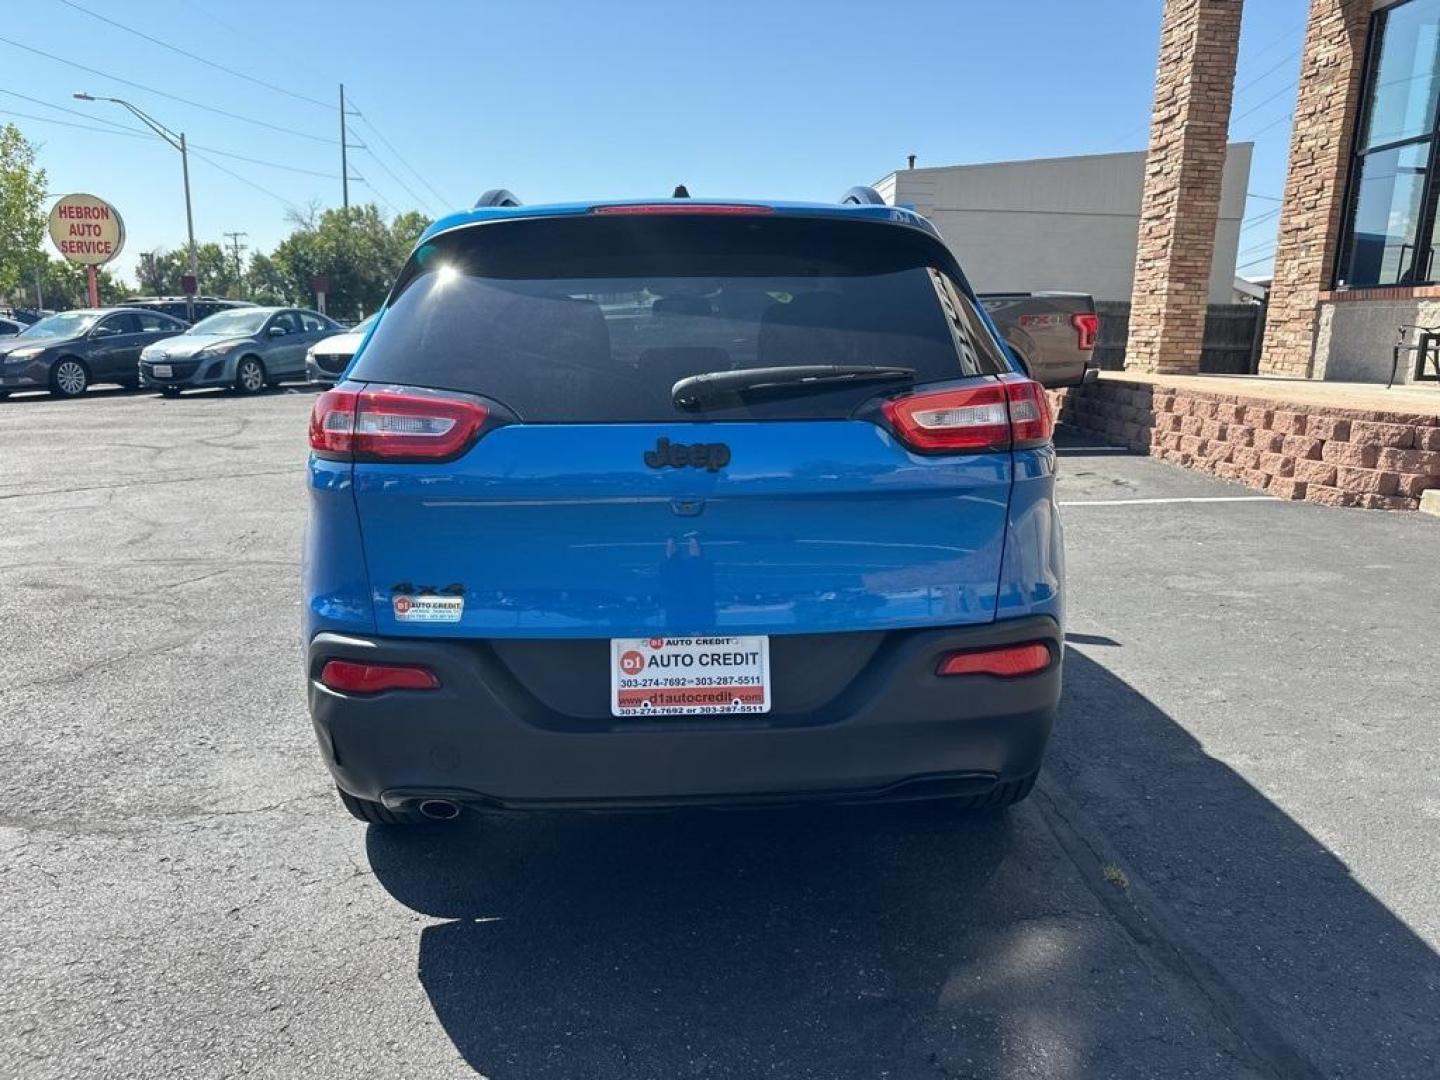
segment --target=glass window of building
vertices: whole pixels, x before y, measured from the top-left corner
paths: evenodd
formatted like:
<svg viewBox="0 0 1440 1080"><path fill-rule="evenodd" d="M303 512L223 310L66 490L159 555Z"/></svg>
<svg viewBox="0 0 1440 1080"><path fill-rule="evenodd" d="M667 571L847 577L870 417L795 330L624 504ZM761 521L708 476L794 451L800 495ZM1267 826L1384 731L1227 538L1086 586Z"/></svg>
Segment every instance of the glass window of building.
<svg viewBox="0 0 1440 1080"><path fill-rule="evenodd" d="M1434 282L1437 271L1435 249L1440 237L1435 218L1440 185L1434 184L1437 109L1440 105L1440 0L1405 0L1374 15L1361 125L1356 137L1346 208L1345 230L1337 276L1339 284L1351 286L1403 285Z"/></svg>

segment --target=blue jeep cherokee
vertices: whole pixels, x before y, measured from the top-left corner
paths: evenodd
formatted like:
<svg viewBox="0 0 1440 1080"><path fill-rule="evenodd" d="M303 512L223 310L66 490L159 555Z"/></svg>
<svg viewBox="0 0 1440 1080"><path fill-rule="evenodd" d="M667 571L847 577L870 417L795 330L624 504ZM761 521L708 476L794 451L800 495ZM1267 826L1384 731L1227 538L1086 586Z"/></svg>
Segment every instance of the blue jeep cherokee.
<svg viewBox="0 0 1440 1080"><path fill-rule="evenodd" d="M374 328L337 386L316 399L310 425L310 515L304 581L309 705L320 747L346 806L359 819L384 825L456 816L464 807L599 808L944 798L969 806L1000 806L1025 798L1034 783L1061 693L1063 555L1053 492L1055 461L1046 396L1004 348L951 253L925 218L866 196L844 205L691 201L528 206L498 198L432 225L406 264Z"/></svg>

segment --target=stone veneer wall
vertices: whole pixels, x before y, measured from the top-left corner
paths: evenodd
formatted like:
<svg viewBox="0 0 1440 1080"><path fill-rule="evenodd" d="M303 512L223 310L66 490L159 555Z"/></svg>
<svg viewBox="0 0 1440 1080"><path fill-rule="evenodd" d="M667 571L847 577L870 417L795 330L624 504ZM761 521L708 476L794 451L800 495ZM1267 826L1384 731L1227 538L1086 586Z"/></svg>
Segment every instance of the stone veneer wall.
<svg viewBox="0 0 1440 1080"><path fill-rule="evenodd" d="M1108 378L1086 386L1049 392L1057 422L1110 443L1123 445L1173 463L1241 483L1284 499L1301 499L1326 505L1397 510L1416 510L1422 490L1440 487L1440 417L1260 400L1217 392L1185 390Z"/></svg>
<svg viewBox="0 0 1440 1080"><path fill-rule="evenodd" d="M1310 0L1308 23L1302 56L1287 175L1282 203L1264 347L1259 366L1261 373L1310 376L1320 291L1329 289L1340 237L1341 213L1353 134L1360 110L1364 57L1373 0Z"/></svg>
<svg viewBox="0 0 1440 1080"><path fill-rule="evenodd" d="M1241 0L1165 0L1150 134L1140 212L1126 368L1142 371L1198 371L1202 346L1240 30Z"/></svg>

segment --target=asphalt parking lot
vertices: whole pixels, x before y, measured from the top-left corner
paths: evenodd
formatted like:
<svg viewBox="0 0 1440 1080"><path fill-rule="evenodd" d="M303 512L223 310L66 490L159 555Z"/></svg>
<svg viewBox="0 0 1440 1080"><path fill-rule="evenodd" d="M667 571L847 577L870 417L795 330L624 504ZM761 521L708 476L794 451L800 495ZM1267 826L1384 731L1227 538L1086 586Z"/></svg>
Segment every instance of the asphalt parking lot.
<svg viewBox="0 0 1440 1080"><path fill-rule="evenodd" d="M307 391L180 398L98 391L72 403L21 395L0 407L0 1077L375 1076L537 1078L1437 1077L1440 1071L1440 667L1435 662L1440 520L1281 502L1107 448L1069 444L1062 453L1071 596L1066 701L1050 760L1034 798L1008 814L967 819L918 808L471 820L396 834L359 825L340 809L312 743L301 687L298 580Z"/></svg>

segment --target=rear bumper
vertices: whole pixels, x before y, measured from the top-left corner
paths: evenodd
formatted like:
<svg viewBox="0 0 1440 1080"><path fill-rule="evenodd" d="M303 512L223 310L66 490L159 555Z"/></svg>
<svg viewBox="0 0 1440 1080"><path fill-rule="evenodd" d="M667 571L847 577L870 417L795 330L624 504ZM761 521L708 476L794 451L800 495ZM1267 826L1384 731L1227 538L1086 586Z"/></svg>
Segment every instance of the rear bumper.
<svg viewBox="0 0 1440 1080"><path fill-rule="evenodd" d="M426 797L505 808L610 808L740 804L812 800L871 801L980 793L1039 768L1060 695L1062 643L1056 621L1040 616L979 626L892 632L859 674L828 702L805 714L636 720L569 717L551 710L522 687L483 642L317 635L308 647L309 705L322 753L339 786L357 796L399 807ZM440 676L441 690L360 696L336 694L317 683L320 668L331 658L428 665ZM941 679L934 674L937 660L945 652L1039 640L1047 642L1055 659L1048 670L1010 681L983 676Z"/></svg>

